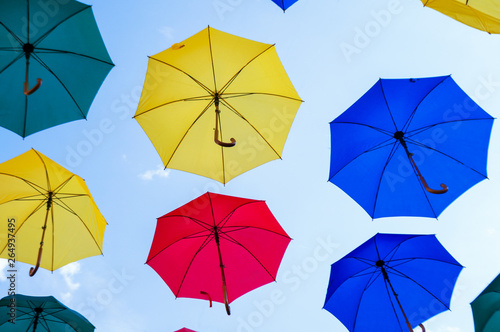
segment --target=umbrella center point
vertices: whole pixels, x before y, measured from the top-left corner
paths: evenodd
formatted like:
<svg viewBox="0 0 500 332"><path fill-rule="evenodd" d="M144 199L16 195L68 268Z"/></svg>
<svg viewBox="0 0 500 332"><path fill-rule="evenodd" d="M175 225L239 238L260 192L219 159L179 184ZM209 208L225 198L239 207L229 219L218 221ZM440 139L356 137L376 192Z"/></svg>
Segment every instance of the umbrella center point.
<svg viewBox="0 0 500 332"><path fill-rule="evenodd" d="M386 263L382 260L378 260L376 263L376 266L379 267L383 267L385 264Z"/></svg>
<svg viewBox="0 0 500 332"><path fill-rule="evenodd" d="M34 309L36 313L38 313L39 314L43 312L43 308L39 307L38 307Z"/></svg>
<svg viewBox="0 0 500 332"><path fill-rule="evenodd" d="M34 45L29 43L27 43L23 45L23 51L28 55L34 51Z"/></svg>
<svg viewBox="0 0 500 332"><path fill-rule="evenodd" d="M398 140L402 139L404 137L404 133L402 131L398 131L394 133L394 138Z"/></svg>

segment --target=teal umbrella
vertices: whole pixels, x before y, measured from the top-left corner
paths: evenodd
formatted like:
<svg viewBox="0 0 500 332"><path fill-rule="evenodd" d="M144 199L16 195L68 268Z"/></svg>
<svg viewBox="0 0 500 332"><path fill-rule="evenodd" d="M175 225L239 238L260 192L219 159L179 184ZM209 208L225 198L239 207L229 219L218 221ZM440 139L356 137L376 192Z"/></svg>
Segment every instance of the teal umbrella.
<svg viewBox="0 0 500 332"><path fill-rule="evenodd" d="M87 319L75 311L70 309L51 296L39 297L16 294L2 298L0 301L0 331L5 332L44 332L48 331L53 332L92 332L96 329Z"/></svg>
<svg viewBox="0 0 500 332"><path fill-rule="evenodd" d="M471 304L473 315L475 330L477 332L496 332L500 331L500 275L498 275Z"/></svg>
<svg viewBox="0 0 500 332"><path fill-rule="evenodd" d="M90 6L74 0L57 1L15 0L0 0L0 126L25 137L36 132L67 122L85 118L96 94L113 65L102 39Z"/></svg>

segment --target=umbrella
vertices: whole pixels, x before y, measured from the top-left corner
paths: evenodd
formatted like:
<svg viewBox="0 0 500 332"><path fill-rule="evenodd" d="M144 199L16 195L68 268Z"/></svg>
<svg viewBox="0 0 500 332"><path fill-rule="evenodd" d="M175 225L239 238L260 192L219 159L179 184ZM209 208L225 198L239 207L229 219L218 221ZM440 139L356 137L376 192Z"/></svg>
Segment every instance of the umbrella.
<svg viewBox="0 0 500 332"><path fill-rule="evenodd" d="M497 0L491 0L487 1L481 0L421 0L424 5L467 25L486 32L496 34L500 33L500 2Z"/></svg>
<svg viewBox="0 0 500 332"><path fill-rule="evenodd" d="M500 330L500 274L485 288L481 294L476 297L471 304L474 320L475 332L496 332Z"/></svg>
<svg viewBox="0 0 500 332"><path fill-rule="evenodd" d="M448 310L455 283L463 267L448 253L434 235L383 234L379 233L345 256L331 266L331 273L324 308L338 318L350 332L358 331L363 332L375 331L400 332L409 330L444 310Z"/></svg>
<svg viewBox="0 0 500 332"><path fill-rule="evenodd" d="M486 169L488 148L493 118L464 93L450 76L414 79L381 79L375 84L357 101L343 113L330 123L331 135L331 160L329 181L335 184L350 196L373 218L400 216L416 216L437 218L444 209L467 190L487 177Z"/></svg>
<svg viewBox="0 0 500 332"><path fill-rule="evenodd" d="M257 42L232 35L208 27L195 35L149 58L148 70L138 108L134 117L143 128L158 152L166 168L182 170L214 179L224 184L238 175L266 162L280 158L290 128L301 101L278 58L274 45Z"/></svg>
<svg viewBox="0 0 500 332"><path fill-rule="evenodd" d="M296 2L299 0L272 0L273 2L281 8L282 8L283 12Z"/></svg>
<svg viewBox="0 0 500 332"><path fill-rule="evenodd" d="M71 121L86 118L92 102L100 86L113 65L101 37L90 6L73 0L53 2L29 0L0 0L0 87L0 126L25 137L41 130Z"/></svg>
<svg viewBox="0 0 500 332"><path fill-rule="evenodd" d="M102 254L102 245L106 221L99 211L83 179L67 170L39 152L32 149L12 159L0 164L0 219L9 221L9 227L0 228L0 236L6 239L13 239L14 247L5 243L0 246L0 258L14 258L18 261L37 265L29 270L31 277L35 274L39 266L52 271L71 262L87 257ZM41 255L44 247L47 254Z"/></svg>
<svg viewBox="0 0 500 332"><path fill-rule="evenodd" d="M164 280L176 297L207 299L225 304L227 313L230 314L229 303L253 289L274 281L283 255L291 239L285 232L271 213L264 201L248 199L211 193L206 193L183 206L159 218L157 224L153 241L147 262Z"/></svg>
<svg viewBox="0 0 500 332"><path fill-rule="evenodd" d="M53 332L68 332L72 331L79 332L91 332L96 329L87 319L77 312L68 308L52 296L28 296L17 294L4 297L0 301L0 330L3 332L17 332L26 331L33 332L37 331L42 332L48 331Z"/></svg>
<svg viewBox="0 0 500 332"><path fill-rule="evenodd" d="M194 332L196 331L186 328L182 328L176 331L174 332Z"/></svg>

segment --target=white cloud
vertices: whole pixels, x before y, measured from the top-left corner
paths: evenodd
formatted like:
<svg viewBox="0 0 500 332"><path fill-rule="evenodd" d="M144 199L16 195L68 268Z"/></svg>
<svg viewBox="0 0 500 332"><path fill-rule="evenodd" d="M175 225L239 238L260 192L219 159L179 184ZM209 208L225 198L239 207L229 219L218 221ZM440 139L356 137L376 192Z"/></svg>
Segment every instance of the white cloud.
<svg viewBox="0 0 500 332"><path fill-rule="evenodd" d="M74 262L67 265L63 266L60 270L63 277L67 285L71 291L77 290L80 286L80 283L75 282L74 283L73 278L76 274L80 272L81 266L82 265L78 262ZM67 296L69 300L70 295L66 294L65 296Z"/></svg>
<svg viewBox="0 0 500 332"><path fill-rule="evenodd" d="M160 165L159 164L155 170L148 170L143 173L139 174L139 177L144 180L149 181L153 179L155 177L167 178L170 174L170 170L166 170Z"/></svg>
<svg viewBox="0 0 500 332"><path fill-rule="evenodd" d="M5 271L6 268L8 264L8 260L5 259L1 259L0 262L0 281L5 281L7 277Z"/></svg>

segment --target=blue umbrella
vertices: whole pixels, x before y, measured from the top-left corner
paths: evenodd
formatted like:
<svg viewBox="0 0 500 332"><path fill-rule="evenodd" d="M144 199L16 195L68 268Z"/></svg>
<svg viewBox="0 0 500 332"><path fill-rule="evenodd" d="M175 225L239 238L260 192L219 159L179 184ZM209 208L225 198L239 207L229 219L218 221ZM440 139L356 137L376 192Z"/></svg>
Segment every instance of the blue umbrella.
<svg viewBox="0 0 500 332"><path fill-rule="evenodd" d="M341 321L350 332L362 332L379 331L390 332L413 331L412 327L420 325L426 320L441 312L448 310L455 283L463 267L446 250L434 235L418 235L384 234L379 233L367 241L331 266L331 274L324 307Z"/></svg>
<svg viewBox="0 0 500 332"><path fill-rule="evenodd" d="M275 4L279 6L284 12L287 9L296 2L299 0L272 0Z"/></svg>
<svg viewBox="0 0 500 332"><path fill-rule="evenodd" d="M331 160L329 180L349 195L373 218L400 216L416 216L437 218L445 208L467 190L487 177L486 165L488 148L491 130L494 119L465 94L450 76L414 79L381 79L374 85L357 101L330 124L331 134Z"/></svg>
<svg viewBox="0 0 500 332"><path fill-rule="evenodd" d="M4 297L0 301L0 331L5 332L21 332L25 331L34 332L38 331L65 332L92 332L96 329L87 319L75 311L70 309L51 296L28 296L17 294Z"/></svg>

